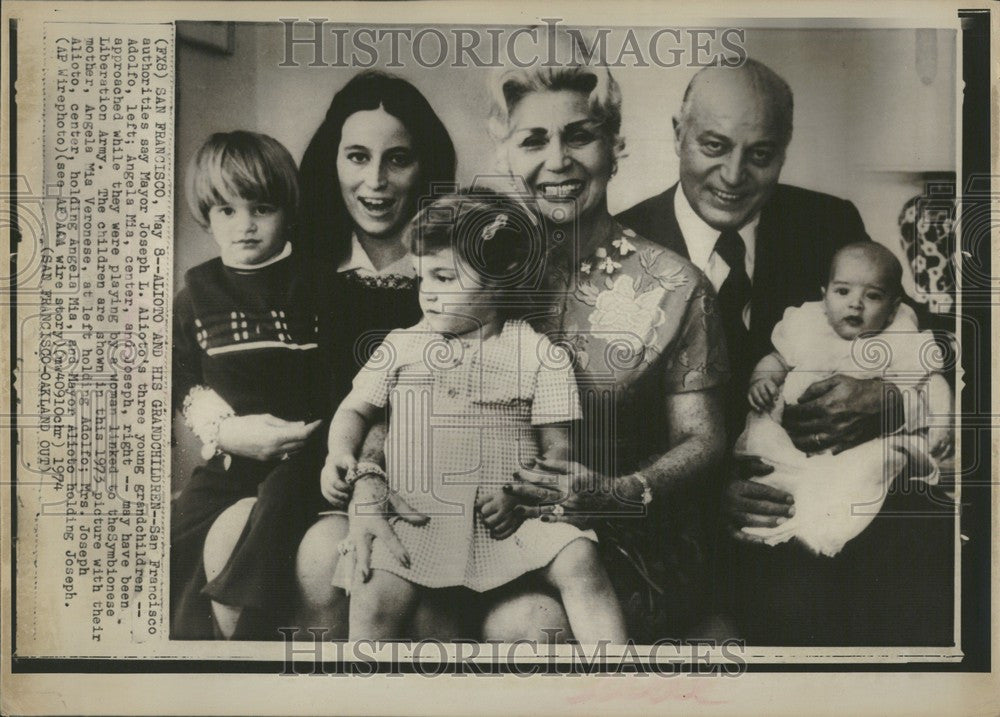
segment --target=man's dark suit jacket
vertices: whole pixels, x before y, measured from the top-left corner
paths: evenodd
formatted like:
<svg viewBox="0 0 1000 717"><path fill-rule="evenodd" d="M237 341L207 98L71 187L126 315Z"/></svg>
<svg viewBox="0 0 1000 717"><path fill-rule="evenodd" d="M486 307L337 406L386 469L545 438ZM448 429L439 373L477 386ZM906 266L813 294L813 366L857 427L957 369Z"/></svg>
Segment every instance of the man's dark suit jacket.
<svg viewBox="0 0 1000 717"><path fill-rule="evenodd" d="M735 375L748 375L754 364L772 349L770 338L774 327L781 318L786 308L821 299L821 286L825 284L831 259L837 249L845 244L869 239L858 211L851 202L825 194L780 183L761 211L755 244L754 275L752 279L749 367L733 367ZM619 214L617 220L641 236L661 244L686 258L689 254L674 213L674 197L680 186L675 186Z"/></svg>
<svg viewBox="0 0 1000 717"><path fill-rule="evenodd" d="M926 516L927 497L892 491L877 519L836 558L814 557L794 542L770 548L737 544L719 570L717 589L725 596L742 637L754 644L800 645L947 644L951 634L951 521ZM841 245L869 239L854 204L826 194L779 184L761 211L756 239L748 352L741 352L749 365L733 367L734 382L727 397L730 431L733 417L746 416L746 380L755 362L772 350L770 335L787 307L820 299L832 256ZM616 216L622 224L684 256L689 257L674 211L675 186ZM902 521L895 513L916 512Z"/></svg>

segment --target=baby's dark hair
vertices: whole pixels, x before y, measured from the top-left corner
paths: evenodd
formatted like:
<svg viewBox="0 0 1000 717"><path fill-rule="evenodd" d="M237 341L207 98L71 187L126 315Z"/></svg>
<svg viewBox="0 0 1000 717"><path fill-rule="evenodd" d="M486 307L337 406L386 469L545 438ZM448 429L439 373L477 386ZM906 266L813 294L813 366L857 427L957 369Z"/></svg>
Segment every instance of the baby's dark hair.
<svg viewBox="0 0 1000 717"><path fill-rule="evenodd" d="M831 260L827 280L827 286L833 278L839 257L849 253L863 254L866 259L873 264L879 265L887 281L886 289L893 298L903 296L903 289L902 285L903 271L902 266L898 259L889 249L875 241L861 241L848 244L837 250Z"/></svg>
<svg viewBox="0 0 1000 717"><path fill-rule="evenodd" d="M410 251L418 257L450 249L482 284L514 292L525 292L536 286L544 266L545 244L544 225L540 214L515 196L484 190L466 189L442 196L422 208L410 223L407 234Z"/></svg>
<svg viewBox="0 0 1000 717"><path fill-rule="evenodd" d="M293 218L298 207L299 188L296 164L288 151L281 143L269 136L253 132L239 131L217 133L210 136L191 160L186 179L186 196L190 211L204 228L209 225L208 214L212 207L224 204L236 197L248 200L263 201L285 210Z"/></svg>

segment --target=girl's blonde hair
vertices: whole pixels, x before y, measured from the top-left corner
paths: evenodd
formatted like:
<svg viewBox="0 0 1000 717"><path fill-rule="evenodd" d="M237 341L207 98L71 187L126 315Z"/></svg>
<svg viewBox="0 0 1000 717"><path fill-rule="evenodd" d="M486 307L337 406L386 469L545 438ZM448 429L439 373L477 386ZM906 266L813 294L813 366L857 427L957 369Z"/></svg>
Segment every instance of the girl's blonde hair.
<svg viewBox="0 0 1000 717"><path fill-rule="evenodd" d="M603 60L590 56L583 42L582 35L571 34L561 29L549 38L557 47L549 54L561 60L551 65L539 61L527 67L499 68L493 75L490 85L491 102L490 131L496 141L501 144L510 137L510 118L518 103L526 96L535 92L570 90L586 95L591 117L599 122L609 141L615 158L622 157L626 141L620 136L622 99L620 87Z"/></svg>
<svg viewBox="0 0 1000 717"><path fill-rule="evenodd" d="M299 189L296 165L288 151L280 142L267 135L246 131L213 134L202 146L191 160L186 179L186 197L189 208L197 221L204 227L209 225L208 214L212 207L229 202L234 196L247 200L262 201L284 209L293 219L298 207Z"/></svg>

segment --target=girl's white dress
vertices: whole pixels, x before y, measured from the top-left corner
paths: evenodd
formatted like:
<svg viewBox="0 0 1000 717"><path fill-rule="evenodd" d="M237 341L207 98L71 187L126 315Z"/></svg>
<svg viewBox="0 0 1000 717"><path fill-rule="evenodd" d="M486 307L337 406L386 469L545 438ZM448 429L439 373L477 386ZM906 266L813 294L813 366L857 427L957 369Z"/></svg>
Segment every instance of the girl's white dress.
<svg viewBox="0 0 1000 717"><path fill-rule="evenodd" d="M527 520L513 536L502 541L492 538L475 508L477 495L491 495L515 480L513 473L540 454L536 427L580 419L581 414L572 364L567 353L521 321L507 321L498 334L479 342L447 338L422 322L411 328L391 332L355 379L352 396L391 410L385 448L388 482L415 510L431 517L425 526L415 526L397 519L392 526L409 554L411 566L406 568L376 539L373 545L371 567L393 572L410 582L432 588L460 586L484 592L548 564L566 544L583 537L596 541L596 535L565 523Z"/></svg>
<svg viewBox="0 0 1000 717"><path fill-rule="evenodd" d="M857 378L884 377L903 388L920 384L929 374L942 368L932 333L919 331L911 308L901 305L893 322L879 334L851 341L839 337L827 321L822 302L808 302L799 307L789 307L771 335L773 345L790 368L779 399L770 413L750 412L745 430L736 443L736 455L758 457L775 468L773 473L754 479L793 494L795 515L777 527L743 527L744 532L764 538L768 544L775 545L796 538L815 553L834 557L848 541L860 534L878 514L892 481L909 465L909 475L935 485L938 479L937 466L926 450L926 436L903 433L870 441L833 456L830 452L809 456L796 448L780 423L785 405L797 402L807 386L840 373Z"/></svg>

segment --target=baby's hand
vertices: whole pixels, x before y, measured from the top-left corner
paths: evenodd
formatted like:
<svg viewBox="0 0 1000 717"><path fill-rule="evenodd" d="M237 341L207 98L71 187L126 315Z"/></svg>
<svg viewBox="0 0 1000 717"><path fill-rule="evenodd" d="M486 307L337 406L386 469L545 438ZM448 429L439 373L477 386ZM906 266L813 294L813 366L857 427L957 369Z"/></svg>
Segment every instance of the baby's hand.
<svg viewBox="0 0 1000 717"><path fill-rule="evenodd" d="M483 523L490 531L491 536L498 540L503 540L513 535L525 520L524 514L519 508L520 504L516 496L498 491L495 493L477 497L476 506L482 517Z"/></svg>
<svg viewBox="0 0 1000 717"><path fill-rule="evenodd" d="M753 382L749 389L748 395L748 399L752 407L759 412L763 412L769 410L774 404L779 394L779 387L776 381L770 377L762 377Z"/></svg>
<svg viewBox="0 0 1000 717"><path fill-rule="evenodd" d="M353 455L346 454L338 456L329 455L320 476L321 492L326 499L336 510L346 509L351 497L351 489L345 479L347 472L354 469L358 463Z"/></svg>

